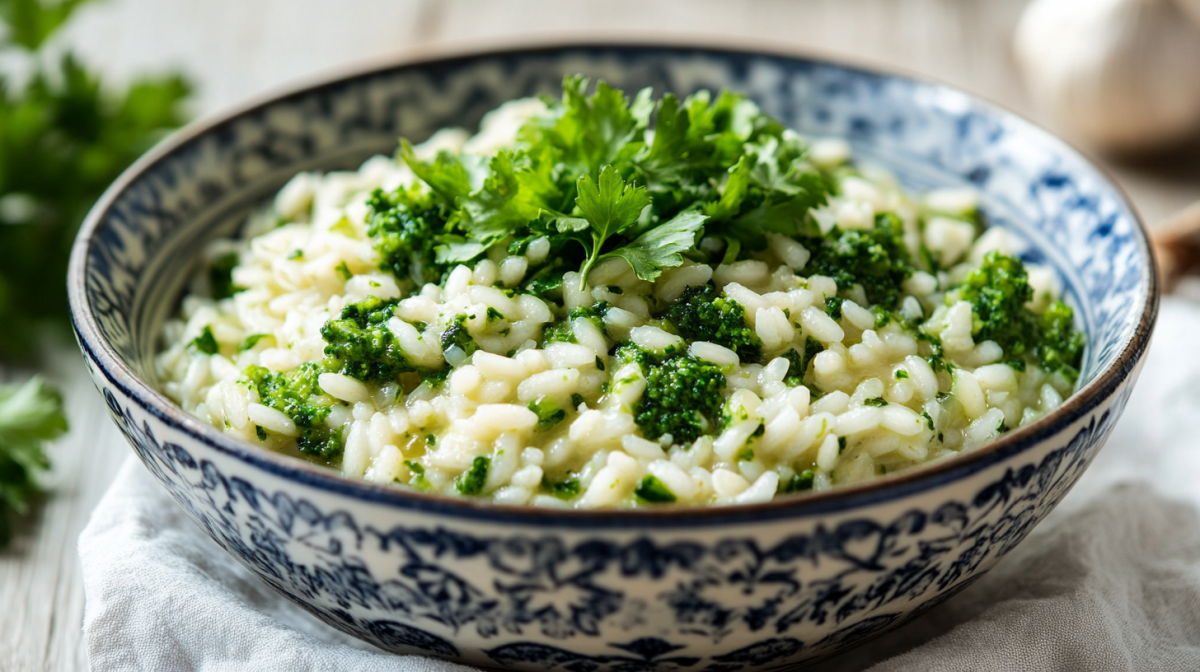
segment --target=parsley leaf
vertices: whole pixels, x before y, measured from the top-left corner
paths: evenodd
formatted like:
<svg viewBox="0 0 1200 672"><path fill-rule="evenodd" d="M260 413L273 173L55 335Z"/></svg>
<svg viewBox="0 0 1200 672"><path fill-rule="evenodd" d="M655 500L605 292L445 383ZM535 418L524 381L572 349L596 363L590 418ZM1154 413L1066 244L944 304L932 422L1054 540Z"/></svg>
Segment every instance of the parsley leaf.
<svg viewBox="0 0 1200 672"><path fill-rule="evenodd" d="M590 269L599 258L602 247L609 238L627 229L638 220L642 210L652 202L644 187L637 187L624 181L616 169L607 164L600 172L597 182L593 184L586 175L580 177L577 183L578 196L575 204L591 228L592 245L588 251L588 257L581 270L581 283L585 284Z"/></svg>
<svg viewBox="0 0 1200 672"><path fill-rule="evenodd" d="M0 359L26 358L37 352L39 326L44 323L60 325L66 332L68 313L64 276L75 231L92 204L124 169L170 129L185 121L179 104L189 95L190 85L179 75L140 79L123 88L111 88L69 52L58 57L47 44L83 0L7 0L0 3L0 49L30 67L17 82L0 75L0 321Z"/></svg>
<svg viewBox="0 0 1200 672"><path fill-rule="evenodd" d="M703 223L709 218L693 210L679 214L671 220L648 231L627 245L605 254L600 258L621 257L627 261L640 279L652 282L658 278L664 268L680 266L683 262L682 253L694 247L696 239L703 233Z"/></svg>
<svg viewBox="0 0 1200 672"><path fill-rule="evenodd" d="M6 546L11 538L12 532L9 521L9 512L22 515L28 511L28 498L38 492L35 475L50 468L50 463L42 448L42 444L63 434L68 429L61 396L36 377L18 386L0 386L0 548Z"/></svg>

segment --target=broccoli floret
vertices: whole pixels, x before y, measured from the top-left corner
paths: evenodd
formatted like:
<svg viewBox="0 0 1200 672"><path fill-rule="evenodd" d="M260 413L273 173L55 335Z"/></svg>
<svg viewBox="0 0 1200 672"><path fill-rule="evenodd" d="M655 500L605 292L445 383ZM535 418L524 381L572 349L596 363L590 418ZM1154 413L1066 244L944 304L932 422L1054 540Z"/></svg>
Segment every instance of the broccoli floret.
<svg viewBox="0 0 1200 672"><path fill-rule="evenodd" d="M719 418L722 402L722 393L728 381L717 365L686 355L678 355L661 363L651 364L646 372L646 388L635 410L635 420L649 439L657 439L665 434L670 434L676 443L686 443L694 440L716 425L714 420Z"/></svg>
<svg viewBox="0 0 1200 672"><path fill-rule="evenodd" d="M730 298L718 295L716 288L710 285L688 287L664 312L663 317L672 323L683 337L690 340L713 342L735 351L744 363L756 361L761 357L762 344L754 330L745 321L745 307Z"/></svg>
<svg viewBox="0 0 1200 672"><path fill-rule="evenodd" d="M381 256L380 269L390 271L401 281L411 281L413 291L428 283L438 283L448 269L447 265L437 263L434 248L438 244L433 234L444 226L444 220L440 209L434 206L431 197L401 189L389 195L377 188L368 200L367 234L374 240L374 246Z"/></svg>
<svg viewBox="0 0 1200 672"><path fill-rule="evenodd" d="M1084 335L1072 327L1073 310L1061 302L1054 302L1041 317L1033 313L1026 305L1033 297L1026 270L1019 259L993 251L986 255L980 267L969 274L958 288L947 296L947 303L958 299L970 302L973 310L972 334L977 341L991 340L1000 345L1007 357L1018 363L1025 355L1031 355L1048 373L1061 372L1071 380L1077 378L1085 343Z"/></svg>
<svg viewBox="0 0 1200 672"><path fill-rule="evenodd" d="M848 291L856 284L861 285L870 303L882 305L887 308L894 308L902 297L901 285L914 271L911 256L903 240L903 225L894 214L886 213L876 216L874 228L869 230L843 230L835 228L825 237L809 236L801 237L800 241L813 253L805 268L806 273L831 277L837 284L840 291Z"/></svg>
<svg viewBox="0 0 1200 672"><path fill-rule="evenodd" d="M326 366L329 370L339 372L362 381L379 384L394 380L401 373L417 371L407 360L397 338L386 326L386 322L392 317L396 301L377 298L372 296L360 302L347 305L343 310L339 319L329 321L321 328L321 334L328 344L324 351L328 358Z"/></svg>
<svg viewBox="0 0 1200 672"><path fill-rule="evenodd" d="M257 392L261 403L285 414L292 419L300 433L296 443L300 452L329 460L340 456L344 444L341 428L331 429L325 423L330 413L332 401L323 396L317 382L322 369L317 363L306 363L286 373L274 373L260 366L249 366L244 373Z"/></svg>

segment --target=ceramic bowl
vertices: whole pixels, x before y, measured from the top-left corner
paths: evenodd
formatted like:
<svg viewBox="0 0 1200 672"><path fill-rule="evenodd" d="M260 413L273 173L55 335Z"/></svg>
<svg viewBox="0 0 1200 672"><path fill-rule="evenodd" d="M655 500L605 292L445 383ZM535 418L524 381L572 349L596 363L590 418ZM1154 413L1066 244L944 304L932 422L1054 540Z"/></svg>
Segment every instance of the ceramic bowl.
<svg viewBox="0 0 1200 672"><path fill-rule="evenodd" d="M70 261L70 298L79 344L114 420L146 466L207 534L279 592L329 625L392 652L428 654L483 666L520 670L715 670L784 669L828 655L905 622L965 588L1007 554L1060 501L1096 454L1123 408L1141 364L1157 310L1159 287L1145 232L1125 198L1098 169L1057 138L1003 110L946 86L817 59L744 49L670 45L593 44L502 49L384 64L287 93L180 131L141 159L102 198L81 230ZM604 79L630 92L646 85L680 94L724 87L745 92L770 113L806 135L848 137L857 158L888 166L912 191L950 185L974 185L993 225L1006 227L1025 243L1024 257L1053 267L1089 341L1079 391L1054 413L977 451L864 485L754 505L656 511L554 511L494 505L374 485L232 439L178 409L157 389L152 363L162 323L175 310L199 249L214 236L227 235L298 170L355 168L370 155L393 153L399 135L419 141L443 126L474 127L484 112L510 98L558 91L564 72Z"/></svg>

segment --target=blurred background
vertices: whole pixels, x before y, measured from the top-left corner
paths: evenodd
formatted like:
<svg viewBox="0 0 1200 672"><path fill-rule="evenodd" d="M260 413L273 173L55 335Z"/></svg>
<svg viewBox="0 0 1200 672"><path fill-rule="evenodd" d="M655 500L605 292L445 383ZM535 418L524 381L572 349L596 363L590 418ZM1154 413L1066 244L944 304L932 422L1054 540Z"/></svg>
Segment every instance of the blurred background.
<svg viewBox="0 0 1200 672"><path fill-rule="evenodd" d="M87 669L80 641L84 598L74 541L129 450L106 418L102 402L88 381L63 325L61 278L73 229L104 186L171 126L221 110L313 75L431 47L625 34L698 36L724 42L767 43L931 77L995 101L1067 137L1114 175L1149 225L1165 221L1200 197L1200 0L633 0L22 0L0 0L0 16L5 26L0 48L0 381L18 382L37 372L61 392L70 431L44 447L52 467L41 456L41 441L63 434L55 395L39 388L42 404L14 409L13 392L0 391L0 547L10 519L12 541L0 551L0 670ZM29 420L17 428L12 417Z"/></svg>

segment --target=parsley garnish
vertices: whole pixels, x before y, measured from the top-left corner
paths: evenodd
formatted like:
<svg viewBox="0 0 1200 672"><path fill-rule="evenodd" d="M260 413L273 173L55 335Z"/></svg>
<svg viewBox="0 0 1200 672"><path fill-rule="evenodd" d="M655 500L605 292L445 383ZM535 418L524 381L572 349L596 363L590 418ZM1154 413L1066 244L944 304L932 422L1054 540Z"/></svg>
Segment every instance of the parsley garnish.
<svg viewBox="0 0 1200 672"><path fill-rule="evenodd" d="M36 376L19 386L0 386L0 548L6 547L12 534L8 514L24 515L28 510L28 499L39 491L36 479L37 473L49 469L50 463L41 444L58 437L68 429L61 396Z"/></svg>

